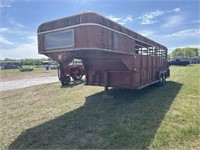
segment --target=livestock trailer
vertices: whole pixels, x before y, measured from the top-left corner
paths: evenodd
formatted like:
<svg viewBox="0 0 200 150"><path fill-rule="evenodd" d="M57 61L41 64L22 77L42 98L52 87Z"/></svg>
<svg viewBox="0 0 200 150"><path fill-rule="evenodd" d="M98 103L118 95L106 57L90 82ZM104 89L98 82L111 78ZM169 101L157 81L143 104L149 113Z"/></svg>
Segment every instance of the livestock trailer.
<svg viewBox="0 0 200 150"><path fill-rule="evenodd" d="M112 87L134 89L140 89L155 83L163 84L165 80L169 75L169 68L167 64L167 48L160 44L133 31L132 31L113 21L94 12L84 12L79 14L55 20L43 23L38 28L37 35L38 33L38 50L40 54L43 54L57 61L60 65L59 78L62 83L67 83L68 77L65 73L68 64L74 59L81 59L85 68L86 80L86 85L93 85L104 86L107 92L108 87Z"/></svg>

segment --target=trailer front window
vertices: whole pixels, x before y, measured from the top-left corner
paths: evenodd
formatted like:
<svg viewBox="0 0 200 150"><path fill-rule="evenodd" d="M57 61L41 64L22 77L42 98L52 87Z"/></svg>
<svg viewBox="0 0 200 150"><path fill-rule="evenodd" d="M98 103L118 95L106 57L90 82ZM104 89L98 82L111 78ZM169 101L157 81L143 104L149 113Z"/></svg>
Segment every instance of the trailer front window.
<svg viewBox="0 0 200 150"><path fill-rule="evenodd" d="M44 36L45 45L45 49L52 49L59 48L72 47L74 44L74 30L65 30L63 31L56 32L52 33L49 33L45 35Z"/></svg>

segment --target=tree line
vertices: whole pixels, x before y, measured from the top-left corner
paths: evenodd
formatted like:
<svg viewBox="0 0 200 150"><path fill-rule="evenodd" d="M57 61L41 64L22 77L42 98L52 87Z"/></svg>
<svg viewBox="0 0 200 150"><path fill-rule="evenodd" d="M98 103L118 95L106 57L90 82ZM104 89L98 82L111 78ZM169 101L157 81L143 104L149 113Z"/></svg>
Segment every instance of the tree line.
<svg viewBox="0 0 200 150"><path fill-rule="evenodd" d="M188 47L184 48L176 48L171 54L172 57L192 57L199 56L200 54L200 49L198 48L193 48Z"/></svg>
<svg viewBox="0 0 200 150"><path fill-rule="evenodd" d="M21 60L13 59L5 58L4 60L0 60L2 62L21 62L21 65L38 65L42 64L43 60L44 61L50 60L45 58L37 59L19 59Z"/></svg>

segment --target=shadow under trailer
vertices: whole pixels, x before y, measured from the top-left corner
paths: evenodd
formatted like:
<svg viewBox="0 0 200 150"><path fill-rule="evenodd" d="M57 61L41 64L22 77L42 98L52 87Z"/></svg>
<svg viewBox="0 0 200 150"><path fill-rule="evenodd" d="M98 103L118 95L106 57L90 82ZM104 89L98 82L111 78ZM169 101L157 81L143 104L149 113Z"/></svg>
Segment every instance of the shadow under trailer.
<svg viewBox="0 0 200 150"><path fill-rule="evenodd" d="M84 67L84 73L86 76L86 85L96 85L105 87L105 91L107 94L108 87L112 87L134 89L140 89L156 83L163 84L165 83L165 79L170 76L169 68L167 64L167 48L160 44L133 31L132 31L113 21L94 12L84 12L79 14L43 23L38 28L38 52L47 56L58 62L60 66L58 77L62 84L68 84L69 76L67 72L69 64L75 59L81 60Z"/></svg>

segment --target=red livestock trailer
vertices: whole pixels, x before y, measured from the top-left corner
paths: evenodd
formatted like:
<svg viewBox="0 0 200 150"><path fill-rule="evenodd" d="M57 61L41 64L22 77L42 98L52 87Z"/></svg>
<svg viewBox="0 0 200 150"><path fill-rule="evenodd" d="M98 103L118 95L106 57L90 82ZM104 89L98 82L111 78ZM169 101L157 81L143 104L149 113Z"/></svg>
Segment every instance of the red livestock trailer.
<svg viewBox="0 0 200 150"><path fill-rule="evenodd" d="M73 59L81 59L85 68L86 78L86 85L93 85L104 86L107 92L108 87L113 87L135 89L140 89L155 83L164 84L165 80L169 75L169 69L167 63L167 48L160 44L133 31L130 30L111 20L93 12L84 12L79 14L47 22L40 25L38 29L38 49L40 54L43 54L57 61L60 65L60 71L59 78L62 83L66 81L67 79L65 72L68 65Z"/></svg>

